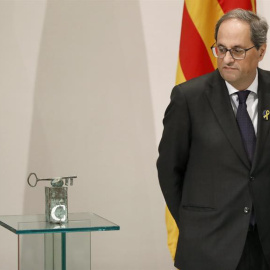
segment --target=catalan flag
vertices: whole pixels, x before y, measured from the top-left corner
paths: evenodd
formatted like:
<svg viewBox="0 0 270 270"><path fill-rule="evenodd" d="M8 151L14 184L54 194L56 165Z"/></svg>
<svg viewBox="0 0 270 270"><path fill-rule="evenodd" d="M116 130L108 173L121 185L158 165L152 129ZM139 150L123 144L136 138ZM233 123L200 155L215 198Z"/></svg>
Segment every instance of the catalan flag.
<svg viewBox="0 0 270 270"><path fill-rule="evenodd" d="M256 0L194 0L184 0L181 35L180 41L176 80L176 84L178 84L207 73L214 71L217 67L216 59L212 54L210 47L214 44L214 33L215 25L219 18L225 13L236 8L240 8L256 12ZM179 233L177 226L167 207L166 210L166 221L168 236L168 246L171 254L174 259Z"/></svg>

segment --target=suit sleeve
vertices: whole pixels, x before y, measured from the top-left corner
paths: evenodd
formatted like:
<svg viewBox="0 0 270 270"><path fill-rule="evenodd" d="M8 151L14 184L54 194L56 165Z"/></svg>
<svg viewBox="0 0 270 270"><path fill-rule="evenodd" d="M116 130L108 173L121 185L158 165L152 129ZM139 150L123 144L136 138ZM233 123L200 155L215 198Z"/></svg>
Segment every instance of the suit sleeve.
<svg viewBox="0 0 270 270"><path fill-rule="evenodd" d="M159 181L162 192L168 207L177 224L179 224L179 208L181 201L182 188L189 154L190 144L190 118L186 99L181 90L181 86L175 86L171 95L171 101L165 112L165 115L163 121L164 129L159 148L159 157L157 161L157 165Z"/></svg>

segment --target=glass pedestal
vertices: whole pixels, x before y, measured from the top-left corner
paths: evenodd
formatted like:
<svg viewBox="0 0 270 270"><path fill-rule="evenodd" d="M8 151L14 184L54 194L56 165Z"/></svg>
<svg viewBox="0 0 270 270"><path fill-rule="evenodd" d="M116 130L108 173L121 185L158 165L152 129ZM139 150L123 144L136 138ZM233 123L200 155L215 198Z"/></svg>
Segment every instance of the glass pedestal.
<svg viewBox="0 0 270 270"><path fill-rule="evenodd" d="M0 216L0 225L18 235L18 270L75 270L73 269L87 270L91 270L91 232L96 231L103 231L120 230L119 226L93 213L69 213L69 218L68 223L62 224L54 224L46 222L45 215L31 215L9 216Z"/></svg>

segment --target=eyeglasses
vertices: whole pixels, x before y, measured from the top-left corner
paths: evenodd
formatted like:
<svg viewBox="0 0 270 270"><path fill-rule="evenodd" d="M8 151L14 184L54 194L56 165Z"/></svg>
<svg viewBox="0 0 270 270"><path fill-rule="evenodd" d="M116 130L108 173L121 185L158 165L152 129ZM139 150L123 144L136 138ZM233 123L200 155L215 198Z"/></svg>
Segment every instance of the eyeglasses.
<svg viewBox="0 0 270 270"><path fill-rule="evenodd" d="M229 49L223 46L215 46L215 44L214 43L211 47L213 54L216 58L224 58L228 50L233 59L237 60L241 60L245 58L246 54L246 52L255 47L255 45L249 48L245 49L237 47Z"/></svg>

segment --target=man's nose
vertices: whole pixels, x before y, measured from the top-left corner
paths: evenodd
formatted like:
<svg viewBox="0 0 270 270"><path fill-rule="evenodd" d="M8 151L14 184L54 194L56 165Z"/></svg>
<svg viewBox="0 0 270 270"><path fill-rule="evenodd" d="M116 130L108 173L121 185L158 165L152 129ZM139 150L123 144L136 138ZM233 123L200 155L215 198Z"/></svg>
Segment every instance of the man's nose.
<svg viewBox="0 0 270 270"><path fill-rule="evenodd" d="M223 61L226 65L227 64L234 62L235 60L232 56L230 52L231 51L227 51L223 59Z"/></svg>

